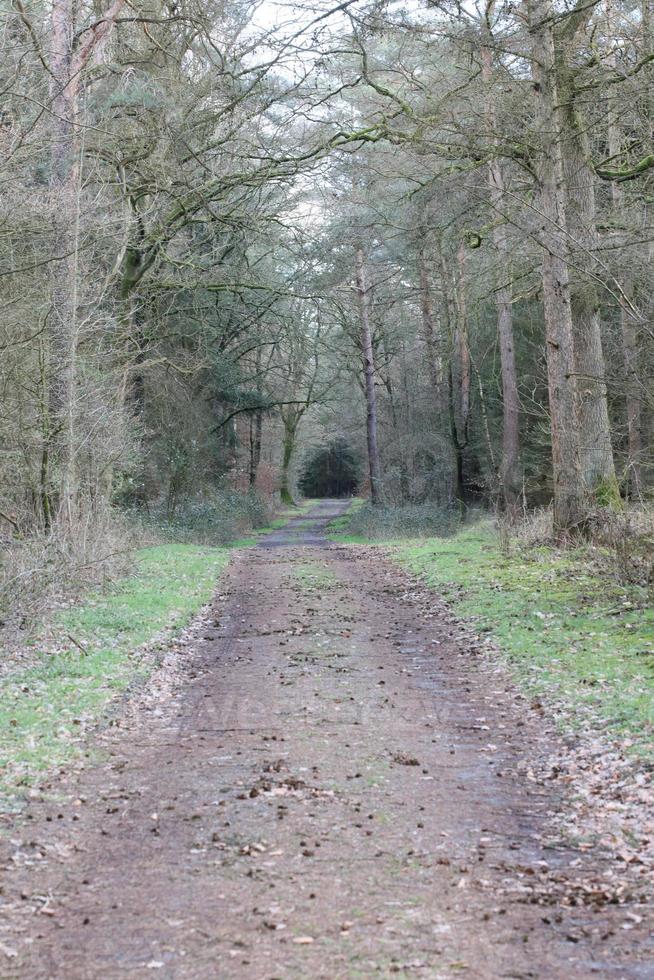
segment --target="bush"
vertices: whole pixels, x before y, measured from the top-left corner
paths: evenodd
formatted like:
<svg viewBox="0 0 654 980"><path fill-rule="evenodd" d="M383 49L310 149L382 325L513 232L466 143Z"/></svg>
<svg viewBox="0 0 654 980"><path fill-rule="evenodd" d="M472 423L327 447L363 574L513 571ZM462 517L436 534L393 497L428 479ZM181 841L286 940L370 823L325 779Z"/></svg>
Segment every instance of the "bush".
<svg viewBox="0 0 654 980"><path fill-rule="evenodd" d="M107 580L125 574L132 565L131 538L121 514L106 506L97 506L81 515L72 532L68 527L56 524L48 531L10 539L0 542L0 642L9 649L23 642L32 627L54 608L68 603L76 596L94 587L101 587Z"/></svg>
<svg viewBox="0 0 654 980"><path fill-rule="evenodd" d="M366 503L352 514L347 533L371 539L384 539L414 537L445 536L454 533L461 523L458 510L440 507L433 503L414 504L394 507L384 506L376 506Z"/></svg>
<svg viewBox="0 0 654 980"><path fill-rule="evenodd" d="M654 596L654 513L650 506L625 504L619 511L612 507L597 507L589 513L583 536L571 537L567 543L570 550L581 553L600 570L611 573L620 583L647 586ZM554 546L554 540L551 507L530 511L520 521L510 524L500 519L498 525L501 546L506 555L515 551L528 553L530 549Z"/></svg>
<svg viewBox="0 0 654 980"><path fill-rule="evenodd" d="M159 540L167 540L184 543L194 543L208 545L222 545L238 539L253 528L264 527L269 523L271 516L269 505L257 493L226 490L180 503L171 517L167 513L165 500L146 512L133 512L136 524Z"/></svg>
<svg viewBox="0 0 654 980"><path fill-rule="evenodd" d="M344 440L339 438L313 451L306 459L298 485L303 495L310 498L337 498L353 496L361 482L360 464L352 450Z"/></svg>

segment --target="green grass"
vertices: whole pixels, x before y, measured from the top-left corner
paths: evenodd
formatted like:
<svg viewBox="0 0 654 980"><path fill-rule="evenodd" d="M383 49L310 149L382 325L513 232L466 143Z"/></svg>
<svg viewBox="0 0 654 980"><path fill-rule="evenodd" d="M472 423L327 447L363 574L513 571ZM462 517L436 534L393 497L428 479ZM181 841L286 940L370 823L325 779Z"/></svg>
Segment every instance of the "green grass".
<svg viewBox="0 0 654 980"><path fill-rule="evenodd" d="M362 498L354 498L346 513L336 518L329 523L327 537L332 540L336 540L345 543L366 543L367 539L359 535L348 534L348 530L355 514L365 505L366 501Z"/></svg>
<svg viewBox="0 0 654 980"><path fill-rule="evenodd" d="M292 574L302 585L311 590L321 589L320 590L332 587L336 584L336 577L332 571L317 563L308 561L295 562L292 568Z"/></svg>
<svg viewBox="0 0 654 980"><path fill-rule="evenodd" d="M614 736L633 742L632 750L648 757L654 756L654 615L645 588L619 585L582 550L561 552L547 547L528 549L509 557L503 554L490 523L480 523L451 537L417 542L402 541L389 544L392 555L451 602L460 616L471 618L479 631L489 634L507 656L518 680L534 695L546 698L565 726L608 729Z"/></svg>
<svg viewBox="0 0 654 980"><path fill-rule="evenodd" d="M33 667L4 681L0 711L0 749L2 769L0 792L5 801L31 786L46 769L64 766L83 752L82 727L100 717L109 702L147 671L146 662L134 652L164 629L178 631L213 594L218 576L229 560L230 549L173 544L147 548L137 553L135 573L103 593L89 596L83 604L57 615L51 635Z"/></svg>
<svg viewBox="0 0 654 980"><path fill-rule="evenodd" d="M148 673L153 662L138 655L138 648L154 640L161 631L178 632L210 598L233 549L251 546L264 534L287 523L292 518L316 505L309 499L300 506L284 510L267 527L256 530L249 538L219 547L184 544L165 544L137 551L135 573L101 593L90 595L81 603L57 615L47 637L33 643L36 665L5 679L1 686L0 715L0 806L14 806L22 794L50 769L69 765L85 751L84 728L100 719L111 701Z"/></svg>

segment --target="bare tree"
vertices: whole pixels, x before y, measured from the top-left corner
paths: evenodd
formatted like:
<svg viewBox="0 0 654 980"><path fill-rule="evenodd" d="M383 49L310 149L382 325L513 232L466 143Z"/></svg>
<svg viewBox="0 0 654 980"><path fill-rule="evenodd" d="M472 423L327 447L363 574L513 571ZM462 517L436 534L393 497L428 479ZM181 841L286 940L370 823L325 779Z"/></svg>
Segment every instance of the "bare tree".
<svg viewBox="0 0 654 980"><path fill-rule="evenodd" d="M58 512L61 518L70 525L74 525L77 489L75 469L76 440L75 433L77 353L78 335L78 275L77 268L79 241L81 126L79 116L79 101L84 72L99 47L109 35L124 5L124 0L114 0L104 13L78 30L72 0L53 0L51 19L51 102L52 138L50 187L53 200L53 251L55 259L52 276L50 413L54 455L59 468ZM43 496L45 524L51 520L53 504L47 492Z"/></svg>
<svg viewBox="0 0 654 980"><path fill-rule="evenodd" d="M540 219L539 238L542 249L543 302L552 442L554 517L555 532L564 533L583 527L586 517L586 498L581 469L579 431L577 421L577 393L570 280L567 259L565 180L562 139L564 135L563 113L556 75L556 52L553 28L552 6L550 0L528 0L527 11L532 39L531 57L539 133L543 142L540 149L537 172L538 208Z"/></svg>
<svg viewBox="0 0 654 980"><path fill-rule="evenodd" d="M377 401L375 387L375 365L371 324L370 319L370 307L369 288L366 276L365 254L363 245L359 243L355 247L355 283L359 307L360 327L360 346L363 363L364 385L366 404L366 424L371 503L378 505L382 500L382 487L381 470L378 445L377 418Z"/></svg>
<svg viewBox="0 0 654 980"><path fill-rule="evenodd" d="M488 164L488 176L490 201L495 213L493 220L493 242L498 256L497 282L495 288L495 296L501 365L503 418L502 435L501 491L505 508L508 514L515 517L520 497L521 481L520 437L519 433L520 415L513 328L512 299L509 246L503 214L505 203L505 184L503 162L498 155L492 154ZM495 135L497 127L495 104L495 94L492 88L493 76L493 58L491 46L484 44L481 49L482 72L483 80L488 87L487 120L490 132ZM495 146L498 140L494 137Z"/></svg>

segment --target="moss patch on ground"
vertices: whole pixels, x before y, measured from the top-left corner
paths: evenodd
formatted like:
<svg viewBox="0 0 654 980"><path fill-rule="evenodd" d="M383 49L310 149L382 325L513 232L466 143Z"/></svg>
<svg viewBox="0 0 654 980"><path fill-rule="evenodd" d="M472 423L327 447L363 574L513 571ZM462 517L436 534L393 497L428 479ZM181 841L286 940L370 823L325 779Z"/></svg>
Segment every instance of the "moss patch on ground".
<svg viewBox="0 0 654 980"><path fill-rule="evenodd" d="M293 566L292 571L293 576L307 589L311 591L322 590L332 587L336 584L336 578L333 572L329 569L314 562L304 560L298 562Z"/></svg>
<svg viewBox="0 0 654 980"><path fill-rule="evenodd" d="M631 742L633 751L648 757L654 757L654 613L645 588L617 583L583 550L558 551L549 547L527 548L507 557L489 521L465 529L452 537L422 541L398 541L386 546L395 558L451 602L459 616L472 619L478 631L489 634L506 654L520 682L536 696L540 695L559 708L566 725L609 729L613 735Z"/></svg>

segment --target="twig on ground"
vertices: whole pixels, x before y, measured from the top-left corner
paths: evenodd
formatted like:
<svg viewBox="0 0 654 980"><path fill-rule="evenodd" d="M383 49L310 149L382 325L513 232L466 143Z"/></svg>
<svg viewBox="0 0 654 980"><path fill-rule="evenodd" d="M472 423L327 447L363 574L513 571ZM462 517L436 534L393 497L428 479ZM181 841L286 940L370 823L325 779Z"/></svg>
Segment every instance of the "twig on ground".
<svg viewBox="0 0 654 980"><path fill-rule="evenodd" d="M69 640L81 651L83 655L87 656L89 653L88 649L85 647L70 634L68 632L66 635Z"/></svg>

